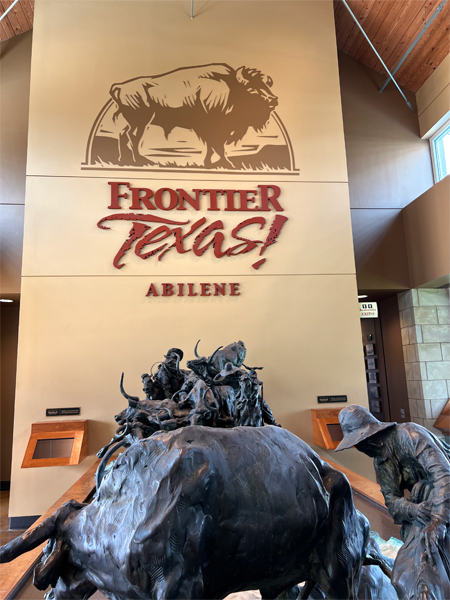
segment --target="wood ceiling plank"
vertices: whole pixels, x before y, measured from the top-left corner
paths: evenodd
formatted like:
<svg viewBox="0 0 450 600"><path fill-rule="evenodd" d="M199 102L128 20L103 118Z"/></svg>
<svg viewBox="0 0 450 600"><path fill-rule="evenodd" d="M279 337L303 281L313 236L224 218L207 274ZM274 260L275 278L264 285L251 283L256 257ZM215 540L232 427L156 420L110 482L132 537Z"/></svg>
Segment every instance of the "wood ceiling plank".
<svg viewBox="0 0 450 600"><path fill-rule="evenodd" d="M23 27L24 23L23 22L25 19L22 10L18 8L18 4L16 4L8 13L5 19L9 19L10 23L15 35L22 33L24 31ZM13 4L13 0L1 0L2 7L6 10Z"/></svg>
<svg viewBox="0 0 450 600"><path fill-rule="evenodd" d="M25 15L30 28L34 27L33 26L34 18L34 0L20 0L19 3L20 4Z"/></svg>
<svg viewBox="0 0 450 600"><path fill-rule="evenodd" d="M424 24L424 10L426 5L427 11L429 15L441 0L427 0L418 2L419 9L402 38L395 48L392 51L390 55L386 57L388 62L385 63L392 66L392 68L398 63L412 42L420 32Z"/></svg>
<svg viewBox="0 0 450 600"><path fill-rule="evenodd" d="M4 25L4 23L7 18L6 16L0 23L0 41L5 41L11 37L11 36L5 28ZM14 35L13 31L12 34L13 35Z"/></svg>
<svg viewBox="0 0 450 600"><path fill-rule="evenodd" d="M21 2L19 1L12 10L11 12L14 12L17 16L19 22L22 28L22 32L28 31L31 27L24 12Z"/></svg>
<svg viewBox="0 0 450 600"><path fill-rule="evenodd" d="M376 47L380 55L390 70L396 65L391 63L393 62L388 60L393 50L403 37L408 28L408 24L415 18L420 11L422 3L415 0L406 0L403 2L397 2L399 10L396 13L390 12L388 18L385 20L384 29L378 33L378 43ZM375 57L367 63L370 67L375 68L377 60Z"/></svg>
<svg viewBox="0 0 450 600"><path fill-rule="evenodd" d="M339 35L337 39L338 49L341 49L344 45L353 28L357 26L353 19L346 9L347 14L345 23L341 26L341 30ZM350 8L357 19L359 20L360 14L365 4L364 0L354 0L351 2L347 2Z"/></svg>
<svg viewBox="0 0 450 600"><path fill-rule="evenodd" d="M2 19L1 24L2 25L7 37L3 38L2 37L2 41L11 37L14 37L15 33L12 25L9 19L9 12L8 15L7 15ZM0 13L3 14L6 10L8 7L3 6L3 2L0 1Z"/></svg>
<svg viewBox="0 0 450 600"><path fill-rule="evenodd" d="M384 0L374 0L371 8L366 20L364 28L365 33L368 34L368 32L376 20L379 13L383 6ZM359 55L365 52L365 51L369 46L367 42L361 32L359 32L356 38L354 43L350 49L349 54L357 60Z"/></svg>
<svg viewBox="0 0 450 600"><path fill-rule="evenodd" d="M387 37L389 34L389 30L394 28L398 20L399 13L404 6L405 2L397 0L398 1L394 1L389 12L386 16L378 31L374 41L372 42L383 60L384 62L382 51L383 42L387 41ZM366 57L365 64L371 68L375 68L375 66L379 61L374 52L372 52Z"/></svg>
<svg viewBox="0 0 450 600"><path fill-rule="evenodd" d="M338 36L338 32L340 32L345 23L347 18L348 12L344 5L341 1L339 1L334 14L335 22L335 26L337 34Z"/></svg>
<svg viewBox="0 0 450 600"><path fill-rule="evenodd" d="M370 40L376 49L382 38L383 33L386 29L389 18L389 14L395 15L398 4L395 0L385 0L385 1L378 15L377 19L373 24L371 28L367 33ZM379 64L379 61L372 49L369 45L365 45L365 51L359 54L359 60L365 64L369 62L372 64ZM375 55L376 61L372 61Z"/></svg>
<svg viewBox="0 0 450 600"><path fill-rule="evenodd" d="M414 39L414 29L411 29L411 24L415 22L423 12L423 8L428 2L420 2L416 0L407 0L398 17L394 27L390 29L387 33L381 49L383 59L386 63L389 69L393 69L400 58L395 59L395 55L401 58ZM402 51L398 52L396 50L400 43Z"/></svg>
<svg viewBox="0 0 450 600"><path fill-rule="evenodd" d="M400 68L396 75L399 81L403 81L408 82L412 76L420 67L430 54L439 44L443 44L445 49L445 33L448 35L450 12L450 6L448 1L441 12L436 18L416 46L409 56ZM448 52L448 43L446 48Z"/></svg>
<svg viewBox="0 0 450 600"><path fill-rule="evenodd" d="M356 23L353 23L353 27L350 33L342 47L341 50L346 53L349 53L350 49L353 45L359 33L361 35L360 31ZM370 1L366 0L361 4L363 4L358 20L363 29L373 3L373 0Z"/></svg>
<svg viewBox="0 0 450 600"><path fill-rule="evenodd" d="M449 8L444 8L445 14L438 17L436 21L443 17L439 27L432 34L428 40L419 48L414 50L402 66L398 73L399 77L406 87L412 91L416 91L449 53ZM426 33L423 37L428 37Z"/></svg>
<svg viewBox="0 0 450 600"><path fill-rule="evenodd" d="M408 89L416 93L418 90L449 53L448 46L448 37L444 36L441 43L434 49L417 70L413 73L411 78L407 81Z"/></svg>
<svg viewBox="0 0 450 600"><path fill-rule="evenodd" d="M339 21L338 27L336 33L337 47L340 48L343 42L348 35L352 20L348 11L342 1L341 3L344 11ZM346 0L351 10L354 11L356 2L351 0Z"/></svg>

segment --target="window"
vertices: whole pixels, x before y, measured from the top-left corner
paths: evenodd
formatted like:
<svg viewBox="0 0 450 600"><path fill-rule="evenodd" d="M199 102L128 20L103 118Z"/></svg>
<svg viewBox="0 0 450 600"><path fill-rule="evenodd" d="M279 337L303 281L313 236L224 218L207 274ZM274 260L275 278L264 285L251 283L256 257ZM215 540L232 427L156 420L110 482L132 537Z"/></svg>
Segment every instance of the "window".
<svg viewBox="0 0 450 600"><path fill-rule="evenodd" d="M450 122L447 122L430 140L431 146L431 150L435 182L438 182L450 173Z"/></svg>

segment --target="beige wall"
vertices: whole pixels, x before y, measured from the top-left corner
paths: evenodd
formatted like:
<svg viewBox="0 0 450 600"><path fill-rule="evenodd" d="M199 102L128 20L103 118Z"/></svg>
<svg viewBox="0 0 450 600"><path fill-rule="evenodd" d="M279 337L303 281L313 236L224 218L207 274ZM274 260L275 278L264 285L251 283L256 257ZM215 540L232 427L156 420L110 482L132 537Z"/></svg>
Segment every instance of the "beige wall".
<svg viewBox="0 0 450 600"><path fill-rule="evenodd" d="M0 43L0 128L1 132L0 141L0 293L5 296L20 293L20 278L22 255L26 162L29 100L31 51L32 36L31 31Z"/></svg>
<svg viewBox="0 0 450 600"><path fill-rule="evenodd" d="M195 2L196 18L191 20L186 2L47 2L37 3L34 34L24 258L10 517L42 513L94 461L94 453L114 432L113 416L125 406L117 386L123 370L127 391L140 394L140 376L173 345L182 348L190 359L196 341L201 338L201 353L210 353L218 346L241 338L247 346L249 364L264 365L264 393L279 422L312 443L310 409L316 407L318 394L347 394L349 402L367 402L360 334L332 2ZM108 100L108 89L115 82L208 62L225 62L236 68L243 65L259 68L274 78L273 90L279 98L278 114L290 137L299 173L285 173L169 172L159 168L152 172L82 169L88 133L97 114ZM97 221L109 213L109 181L117 180L157 189L162 187L255 189L258 184L277 184L281 189L282 215L289 218L275 244L267 250L267 262L256 272L251 266L257 257L250 254L217 260L209 251L201 257L168 253L159 263L154 257L143 261L131 252L120 272L112 266L113 257L131 229L127 223L113 222L110 231L98 230ZM79 467L20 469L32 421L45 420L45 407L81 406L81 417L89 419L90 455ZM240 282L240 297L152 298L144 296L151 282L224 282ZM369 476L371 461L354 452L331 456ZM213 215L222 219L227 231L244 217L222 211ZM212 221L210 212L181 212L189 221L203 216ZM180 219L180 213L157 211L157 215Z"/></svg>
<svg viewBox="0 0 450 600"><path fill-rule="evenodd" d="M448 55L416 93L417 104L420 129L420 134L422 138L430 138L450 117L450 55Z"/></svg>
<svg viewBox="0 0 450 600"><path fill-rule="evenodd" d="M433 179L429 144L420 138L417 114L411 111L398 91L394 86L390 86L380 94L379 90L385 78L376 72L339 51L339 73L340 77L351 209L400 209L407 205L433 185ZM403 90L410 102L415 105L414 94L407 90Z"/></svg>
<svg viewBox="0 0 450 600"><path fill-rule="evenodd" d="M369 208L365 209L352 209L351 213L354 249L356 266L358 290L394 290L409 289L410 285L409 270L405 231L402 211L398 209Z"/></svg>
<svg viewBox="0 0 450 600"><path fill-rule="evenodd" d="M23 234L28 116L32 32L28 32L0 44L0 215L0 297L14 299L14 305L1 305L0 320L0 338L1 352L0 375L1 382L0 397L1 402L0 409L1 442L0 451L0 481L10 481L13 434L13 427L19 311Z"/></svg>
<svg viewBox="0 0 450 600"><path fill-rule="evenodd" d="M1 352L0 367L1 382L0 387L1 401L0 408L0 431L1 435L0 456L0 481L5 482L10 482L12 449L15 385L17 350L19 311L17 306L2 305L0 308L1 330L0 345Z"/></svg>
<svg viewBox="0 0 450 600"><path fill-rule="evenodd" d="M359 290L401 290L410 288L408 259L402 209L433 185L430 151L428 142L420 139L417 115L410 110L396 89L391 85L380 95L379 90L383 82L383 76L339 51L338 57L349 181L352 227L358 286ZM409 101L414 105L414 94L404 89Z"/></svg>
<svg viewBox="0 0 450 600"><path fill-rule="evenodd" d="M450 282L450 177L447 176L403 210L409 259L411 282L411 287L425 286L433 282L442 284Z"/></svg>

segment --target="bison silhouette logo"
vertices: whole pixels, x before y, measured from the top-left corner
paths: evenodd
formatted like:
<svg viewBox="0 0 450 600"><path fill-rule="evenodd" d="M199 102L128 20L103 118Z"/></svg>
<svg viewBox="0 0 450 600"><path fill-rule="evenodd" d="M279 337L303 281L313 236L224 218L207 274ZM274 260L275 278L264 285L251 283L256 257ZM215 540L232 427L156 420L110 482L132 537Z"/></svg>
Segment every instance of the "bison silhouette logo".
<svg viewBox="0 0 450 600"><path fill-rule="evenodd" d="M272 79L258 70L244 66L235 70L224 63L182 68L159 75L134 78L111 86L110 99L99 114L90 132L84 168L106 168L119 167L153 171L162 169L199 172L210 171L267 171L295 171L292 147L286 131L275 110L279 100L272 91Z"/></svg>

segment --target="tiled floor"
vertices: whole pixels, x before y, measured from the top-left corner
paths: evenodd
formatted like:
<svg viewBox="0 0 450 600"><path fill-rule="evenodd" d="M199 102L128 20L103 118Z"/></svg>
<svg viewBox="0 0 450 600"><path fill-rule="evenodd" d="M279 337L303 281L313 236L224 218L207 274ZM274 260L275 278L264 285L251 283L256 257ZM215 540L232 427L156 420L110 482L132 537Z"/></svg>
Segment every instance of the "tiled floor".
<svg viewBox="0 0 450 600"><path fill-rule="evenodd" d="M8 515L9 499L10 491L1 491L0 494L0 545L3 545L14 539L23 533L24 530L9 530L9 520Z"/></svg>

